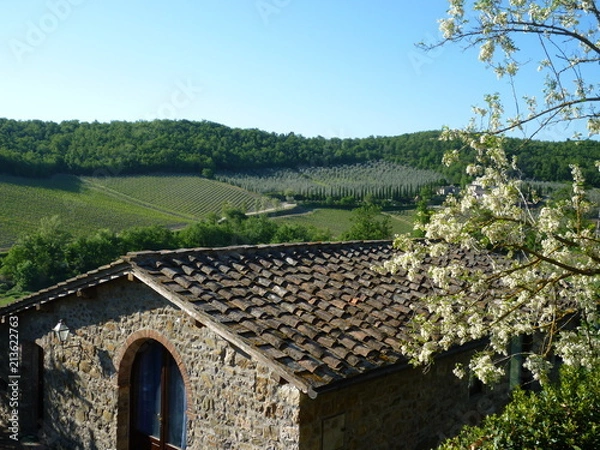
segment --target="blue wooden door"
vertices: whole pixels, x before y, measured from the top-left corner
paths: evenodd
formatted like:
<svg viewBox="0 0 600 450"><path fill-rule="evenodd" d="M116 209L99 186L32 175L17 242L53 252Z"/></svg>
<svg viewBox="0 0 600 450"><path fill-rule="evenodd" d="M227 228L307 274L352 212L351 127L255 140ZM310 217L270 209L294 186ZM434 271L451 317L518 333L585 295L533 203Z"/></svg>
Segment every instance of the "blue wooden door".
<svg viewBox="0 0 600 450"><path fill-rule="evenodd" d="M132 404L132 448L139 450L170 450L185 449L186 441L186 401L185 388L180 371L171 354L158 341L150 340L139 349L133 365Z"/></svg>

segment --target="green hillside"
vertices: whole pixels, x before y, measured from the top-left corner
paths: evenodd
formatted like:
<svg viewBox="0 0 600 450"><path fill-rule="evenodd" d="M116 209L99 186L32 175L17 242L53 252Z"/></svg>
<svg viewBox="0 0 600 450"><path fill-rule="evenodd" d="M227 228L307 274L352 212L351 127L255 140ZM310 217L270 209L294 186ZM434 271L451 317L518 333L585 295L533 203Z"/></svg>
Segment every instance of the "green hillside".
<svg viewBox="0 0 600 450"><path fill-rule="evenodd" d="M252 209L268 204L259 196L229 185L195 176L86 177L79 177L68 175L57 175L47 179L33 179L0 175L0 248L6 248L13 244L18 236L36 229L42 217L59 216L66 231L76 235L90 234L101 227L117 231L134 226L149 225L162 225L172 227L187 224L212 212L219 213L225 202L235 207Z"/></svg>
<svg viewBox="0 0 600 450"><path fill-rule="evenodd" d="M462 145L458 142L440 141L440 131L426 131L386 137L344 138L305 137L292 133L280 134L254 129L238 129L207 121L163 120L132 122L113 121L109 123L69 121L58 123L35 120L21 121L0 118L0 172L16 176L46 177L60 173L76 175L92 175L107 174L111 176L156 173L195 173L207 176L219 171L241 171L270 168L324 167L378 160L392 161L410 167L441 172L446 179L452 182L463 182L464 167L472 156L465 155L460 164L445 169L441 163L443 154ZM600 175L594 166L594 161L600 160L600 142L595 140L556 142L514 139L507 139L506 146L508 154L517 156L524 178L546 181L570 181L569 163L576 163L581 166L588 181L595 186L600 186Z"/></svg>
<svg viewBox="0 0 600 450"><path fill-rule="evenodd" d="M219 213L225 204L247 211L255 211L270 208L275 206L271 200L243 189L221 182L192 175L149 175L114 177L82 177L83 181L93 188L124 201L181 217L189 221L203 217L211 213Z"/></svg>

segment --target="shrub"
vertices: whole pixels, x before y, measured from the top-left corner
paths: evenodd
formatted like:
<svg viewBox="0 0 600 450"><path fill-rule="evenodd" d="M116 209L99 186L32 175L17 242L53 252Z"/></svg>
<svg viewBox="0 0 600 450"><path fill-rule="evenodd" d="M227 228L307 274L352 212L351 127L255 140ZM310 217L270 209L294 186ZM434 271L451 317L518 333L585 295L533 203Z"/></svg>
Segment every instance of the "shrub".
<svg viewBox="0 0 600 450"><path fill-rule="evenodd" d="M531 449L563 449L580 450L600 448L600 366L592 370L565 367L561 369L560 382L545 385L539 392L515 391L513 398L502 413L487 417L479 427L467 427L456 437L443 443L438 449L447 450L467 449L471 450L490 449L514 450Z"/></svg>

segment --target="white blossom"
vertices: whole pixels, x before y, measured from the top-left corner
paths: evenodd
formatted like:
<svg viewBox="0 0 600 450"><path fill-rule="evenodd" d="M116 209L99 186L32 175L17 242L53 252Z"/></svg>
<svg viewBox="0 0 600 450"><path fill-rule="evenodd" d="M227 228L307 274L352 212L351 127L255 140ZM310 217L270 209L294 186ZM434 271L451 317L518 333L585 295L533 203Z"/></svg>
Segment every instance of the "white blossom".
<svg viewBox="0 0 600 450"><path fill-rule="evenodd" d="M526 359L523 366L530 371L533 375L535 380L542 382L547 381L549 371L552 369L552 364L548 360L544 359L541 355L535 354L530 354Z"/></svg>
<svg viewBox="0 0 600 450"><path fill-rule="evenodd" d="M466 376L466 372L464 367L461 363L457 364L453 370L454 375L457 377L462 379L463 378Z"/></svg>
<svg viewBox="0 0 600 450"><path fill-rule="evenodd" d="M504 374L501 368L497 367L489 353L483 353L475 356L470 362L469 367L476 376L485 383L495 383L499 381Z"/></svg>
<svg viewBox="0 0 600 450"><path fill-rule="evenodd" d="M587 125L588 131L590 136L600 134L600 118L592 118L588 120Z"/></svg>
<svg viewBox="0 0 600 450"><path fill-rule="evenodd" d="M455 20L451 18L447 19L440 20L439 24L440 30L445 38L449 39L450 38L456 33L457 29Z"/></svg>
<svg viewBox="0 0 600 450"><path fill-rule="evenodd" d="M492 58L494 54L495 49L495 45L494 41L489 40L484 42L480 49L479 58L482 61L487 62L491 61Z"/></svg>

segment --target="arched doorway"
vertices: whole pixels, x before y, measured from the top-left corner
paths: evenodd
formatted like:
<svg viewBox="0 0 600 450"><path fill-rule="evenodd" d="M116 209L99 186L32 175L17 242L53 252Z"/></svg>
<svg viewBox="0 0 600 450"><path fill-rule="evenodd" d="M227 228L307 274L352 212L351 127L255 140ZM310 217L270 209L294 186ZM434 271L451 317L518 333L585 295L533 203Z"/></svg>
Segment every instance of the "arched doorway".
<svg viewBox="0 0 600 450"><path fill-rule="evenodd" d="M159 342L153 339L146 339L137 351L131 369L130 404L130 449L143 450L149 449L156 450L171 450L186 449L186 396L184 380L177 364L170 352Z"/></svg>

